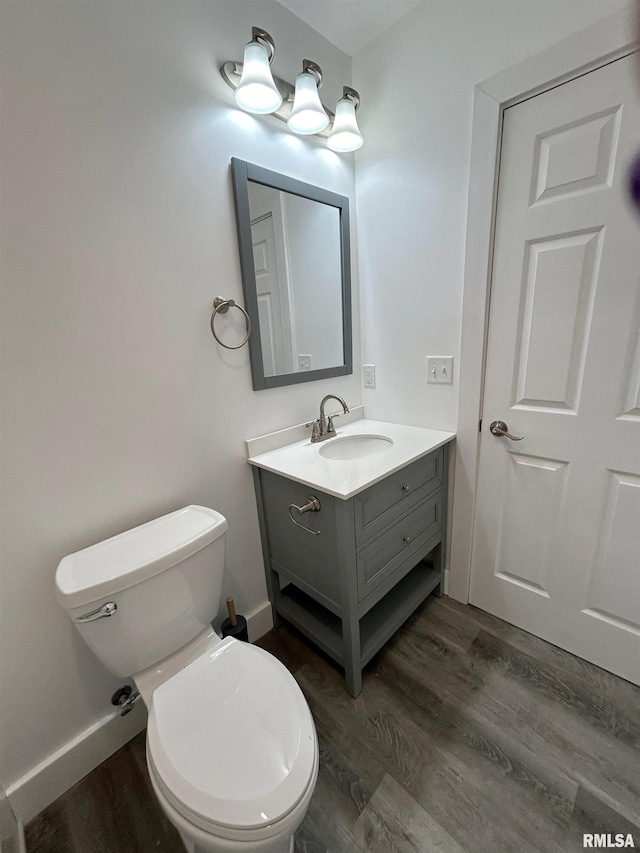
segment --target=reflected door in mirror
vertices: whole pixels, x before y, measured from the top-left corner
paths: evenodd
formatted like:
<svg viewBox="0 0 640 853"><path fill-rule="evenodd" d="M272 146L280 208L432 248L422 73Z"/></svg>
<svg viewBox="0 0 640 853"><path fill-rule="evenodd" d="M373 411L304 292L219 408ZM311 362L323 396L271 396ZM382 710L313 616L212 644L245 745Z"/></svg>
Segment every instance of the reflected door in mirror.
<svg viewBox="0 0 640 853"><path fill-rule="evenodd" d="M294 350L291 332L291 303L281 241L276 239L273 212L252 220L251 227L253 252L264 371L266 376L292 372L294 368Z"/></svg>

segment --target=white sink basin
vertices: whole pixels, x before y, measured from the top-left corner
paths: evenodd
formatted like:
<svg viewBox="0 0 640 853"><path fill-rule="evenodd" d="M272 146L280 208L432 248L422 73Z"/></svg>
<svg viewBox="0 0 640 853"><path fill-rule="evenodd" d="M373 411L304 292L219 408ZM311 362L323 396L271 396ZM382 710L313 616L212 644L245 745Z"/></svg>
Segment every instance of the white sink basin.
<svg viewBox="0 0 640 853"><path fill-rule="evenodd" d="M393 440L387 436L367 434L360 434L341 437L332 440L319 448L319 452L324 458L343 460L352 460L361 459L382 453L391 448L393 444Z"/></svg>
<svg viewBox="0 0 640 853"><path fill-rule="evenodd" d="M351 422L339 422L337 436L319 443L311 443L308 429L302 423L286 430L249 440L247 444L247 457L251 465L308 486L313 494L317 490L343 500L347 500L400 469L456 438L453 433L362 418L358 418Z"/></svg>

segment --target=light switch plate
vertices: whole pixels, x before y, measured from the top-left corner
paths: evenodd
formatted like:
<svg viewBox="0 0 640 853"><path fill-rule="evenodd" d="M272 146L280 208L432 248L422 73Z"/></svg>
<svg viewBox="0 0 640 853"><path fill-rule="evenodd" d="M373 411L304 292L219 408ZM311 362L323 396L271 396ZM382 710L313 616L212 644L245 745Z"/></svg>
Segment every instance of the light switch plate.
<svg viewBox="0 0 640 853"><path fill-rule="evenodd" d="M452 384L453 380L453 357L443 357L429 356L427 359L427 383L432 384Z"/></svg>

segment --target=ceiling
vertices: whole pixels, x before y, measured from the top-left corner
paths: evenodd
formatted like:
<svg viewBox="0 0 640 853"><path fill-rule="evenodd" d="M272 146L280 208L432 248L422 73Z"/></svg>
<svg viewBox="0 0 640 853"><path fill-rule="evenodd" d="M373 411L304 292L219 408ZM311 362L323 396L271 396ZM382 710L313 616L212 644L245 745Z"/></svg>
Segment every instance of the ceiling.
<svg viewBox="0 0 640 853"><path fill-rule="evenodd" d="M348 55L353 56L367 44L376 38L389 27L419 4L423 0L277 0L284 6Z"/></svg>

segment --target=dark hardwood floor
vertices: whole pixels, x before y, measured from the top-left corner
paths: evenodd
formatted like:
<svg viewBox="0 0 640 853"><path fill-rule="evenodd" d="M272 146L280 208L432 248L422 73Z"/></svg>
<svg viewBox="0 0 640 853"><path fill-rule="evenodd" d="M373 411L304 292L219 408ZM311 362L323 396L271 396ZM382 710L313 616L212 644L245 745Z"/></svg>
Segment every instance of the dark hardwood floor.
<svg viewBox="0 0 640 853"><path fill-rule="evenodd" d="M640 849L640 689L477 609L443 598L430 598L366 668L363 693L354 701L346 692L340 672L292 629L283 627L266 635L259 643L283 661L297 679L312 709L321 746L318 784L307 815L296 836L296 853L463 853L496 853L538 851L569 853L583 850L583 833L630 833ZM29 853L183 853L182 843L157 806L146 772L144 735L140 735L40 814L26 828Z"/></svg>

